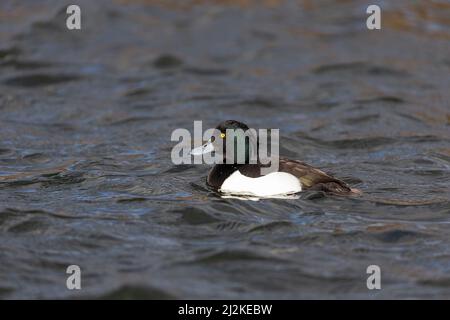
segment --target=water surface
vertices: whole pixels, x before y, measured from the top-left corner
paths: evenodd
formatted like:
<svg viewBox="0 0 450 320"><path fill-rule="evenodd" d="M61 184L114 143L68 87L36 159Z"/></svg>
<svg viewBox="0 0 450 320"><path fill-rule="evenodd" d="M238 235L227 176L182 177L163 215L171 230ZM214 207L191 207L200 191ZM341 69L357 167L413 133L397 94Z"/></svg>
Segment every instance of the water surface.
<svg viewBox="0 0 450 320"><path fill-rule="evenodd" d="M253 298L257 299L342 298L450 298L450 18L449 1L371 1L382 5L382 31L368 31L365 24L367 1L79 1L82 12L82 31L66 30L65 1L2 0L0 10L0 298ZM193 129L193 120L202 120L206 129L226 119L240 120L255 128L281 128L281 155L307 162L341 178L364 192L362 197L346 198L305 191L299 199L248 201L221 198L204 185L209 166L172 165L170 133L177 128ZM82 268L82 291L66 290L66 267L74 263ZM368 291L366 268L373 263L382 269L382 290Z"/></svg>

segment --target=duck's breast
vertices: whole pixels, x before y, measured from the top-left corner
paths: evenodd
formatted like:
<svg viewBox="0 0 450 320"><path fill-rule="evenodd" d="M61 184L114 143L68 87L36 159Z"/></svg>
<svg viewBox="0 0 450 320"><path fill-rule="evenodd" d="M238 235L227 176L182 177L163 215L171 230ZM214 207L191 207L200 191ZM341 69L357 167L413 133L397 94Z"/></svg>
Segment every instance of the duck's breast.
<svg viewBox="0 0 450 320"><path fill-rule="evenodd" d="M275 172L259 177L253 178L243 175L238 169L224 181L219 191L227 193L244 194L259 196L270 196L288 194L296 193L302 190L301 184L299 179L293 175L285 172Z"/></svg>

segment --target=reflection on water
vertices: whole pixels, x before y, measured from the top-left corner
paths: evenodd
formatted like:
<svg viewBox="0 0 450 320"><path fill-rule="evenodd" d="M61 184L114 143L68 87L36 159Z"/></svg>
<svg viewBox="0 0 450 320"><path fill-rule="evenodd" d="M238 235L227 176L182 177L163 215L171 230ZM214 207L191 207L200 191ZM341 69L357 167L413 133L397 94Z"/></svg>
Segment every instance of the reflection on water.
<svg viewBox="0 0 450 320"><path fill-rule="evenodd" d="M222 193L221 196L224 199L235 199L246 200L257 201L271 199L287 199L285 200L292 199L299 199L301 195L297 194L285 194L275 195L268 197L259 197L245 194L239 195L241 194L232 194Z"/></svg>
<svg viewBox="0 0 450 320"><path fill-rule="evenodd" d="M382 31L365 29L365 1L151 1L147 0L79 1L82 11L82 31L65 30L65 8L57 1L4 1L0 4L0 298L58 298L79 297L116 298L449 298L450 240L448 229L450 209L450 137L449 133L450 5L447 1L382 1ZM170 161L170 133L176 128L191 128L194 120L204 120L204 127L212 127L226 119L239 119L254 128L281 128L281 155L305 161L331 172L365 193L359 197L330 197L319 192L303 192L295 199L263 199L252 201L222 197L206 187L207 166L188 165L174 166ZM82 292L65 290L67 265L78 264L82 270ZM375 293L366 289L366 268L373 263L382 269L382 290Z"/></svg>

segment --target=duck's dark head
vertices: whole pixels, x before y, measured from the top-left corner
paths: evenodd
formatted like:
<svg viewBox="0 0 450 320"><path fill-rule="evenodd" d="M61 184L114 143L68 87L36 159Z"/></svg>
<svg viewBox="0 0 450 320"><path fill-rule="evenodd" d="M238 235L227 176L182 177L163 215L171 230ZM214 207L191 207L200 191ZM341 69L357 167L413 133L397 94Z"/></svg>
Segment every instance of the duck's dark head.
<svg viewBox="0 0 450 320"><path fill-rule="evenodd" d="M238 164L249 163L252 161L256 161L257 141L256 132L243 123L235 120L227 120L222 122L217 126L215 131L211 138L207 143L200 147L192 150L192 154L197 155L209 153L214 151L215 153L223 156L224 163L229 164Z"/></svg>
<svg viewBox="0 0 450 320"><path fill-rule="evenodd" d="M215 128L218 130L223 133L225 133L227 129L235 130L238 129L242 129L244 132L248 130L249 128L247 125L241 122L234 120L227 120L222 122Z"/></svg>

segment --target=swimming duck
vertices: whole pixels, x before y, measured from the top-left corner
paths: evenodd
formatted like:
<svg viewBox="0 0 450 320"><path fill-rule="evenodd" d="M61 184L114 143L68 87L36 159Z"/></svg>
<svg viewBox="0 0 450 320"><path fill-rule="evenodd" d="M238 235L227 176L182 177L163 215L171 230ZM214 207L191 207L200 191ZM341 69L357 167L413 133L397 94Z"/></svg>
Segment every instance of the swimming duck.
<svg viewBox="0 0 450 320"><path fill-rule="evenodd" d="M235 157L231 160L226 156L227 136L227 130L245 132L250 129L246 124L233 120L228 120L219 124L216 128L220 133L219 138L223 140L220 145L214 136L204 145L192 150L190 154L197 155L209 153L214 151L224 158L222 164L216 164L209 173L207 180L207 184L214 189L225 194L229 194L244 195L262 197L269 197L283 195L295 194L304 190L317 190L342 195L359 194L360 191L352 188L342 181L320 170L300 161L283 158L279 157L279 164L276 171L263 175L261 169L270 165L263 164L258 157L256 162L250 162L250 155L252 147L251 139L237 139L234 137L233 145L235 149L242 146L238 146L235 144L245 143L245 161L237 163Z"/></svg>

